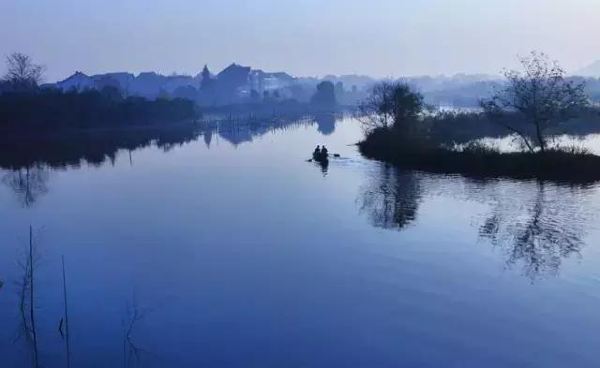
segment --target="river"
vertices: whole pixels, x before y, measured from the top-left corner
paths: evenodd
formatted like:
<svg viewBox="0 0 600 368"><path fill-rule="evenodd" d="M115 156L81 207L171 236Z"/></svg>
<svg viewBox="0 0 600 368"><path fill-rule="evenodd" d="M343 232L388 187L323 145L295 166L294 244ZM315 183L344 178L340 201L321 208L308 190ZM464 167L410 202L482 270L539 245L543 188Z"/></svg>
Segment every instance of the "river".
<svg viewBox="0 0 600 368"><path fill-rule="evenodd" d="M351 118L326 118L270 126L222 128L218 131L197 131L184 138L151 140L140 143L97 149L86 143L76 149L64 144L48 150L26 165L5 159L0 175L0 367L31 366L36 353L39 367L67 367L62 262L64 255L69 325L69 361L73 367L594 367L600 366L600 187L502 179L484 180L403 170L362 158L353 144L363 136L360 125ZM23 277L29 256L29 225L33 228L35 347L28 322L30 309L26 299L24 316L20 308ZM340 157L331 160L327 169L306 161L316 144L324 144Z"/></svg>

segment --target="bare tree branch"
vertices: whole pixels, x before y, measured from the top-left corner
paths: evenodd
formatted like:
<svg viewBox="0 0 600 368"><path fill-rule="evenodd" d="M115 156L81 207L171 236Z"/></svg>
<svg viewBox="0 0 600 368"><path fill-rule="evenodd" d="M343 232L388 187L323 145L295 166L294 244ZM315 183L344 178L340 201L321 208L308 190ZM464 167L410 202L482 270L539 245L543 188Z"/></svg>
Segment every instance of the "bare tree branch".
<svg viewBox="0 0 600 368"><path fill-rule="evenodd" d="M522 71L509 70L504 72L507 82L506 87L496 92L494 96L488 100L481 101L481 106L491 119L519 136L530 151L534 152L537 147L542 153L547 149L548 141L548 129L575 116L578 111L589 102L584 90L584 83L576 83L565 79L565 72L556 61L551 61L544 53L532 52L529 56L520 58ZM528 126L518 125L518 121L524 121ZM530 140L528 136L533 136L536 140ZM528 131L532 129L532 134Z"/></svg>
<svg viewBox="0 0 600 368"><path fill-rule="evenodd" d="M7 72L3 78L3 82L7 84L10 89L14 91L21 92L35 90L43 80L44 67L33 63L32 59L27 55L18 52L14 52L6 58Z"/></svg>

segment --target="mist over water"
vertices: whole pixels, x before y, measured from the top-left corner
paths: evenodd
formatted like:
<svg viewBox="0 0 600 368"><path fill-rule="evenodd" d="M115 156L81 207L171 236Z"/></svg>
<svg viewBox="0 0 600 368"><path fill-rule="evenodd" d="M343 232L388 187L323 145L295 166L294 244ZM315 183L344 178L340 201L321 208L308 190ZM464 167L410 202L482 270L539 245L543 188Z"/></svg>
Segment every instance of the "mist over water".
<svg viewBox="0 0 600 368"><path fill-rule="evenodd" d="M65 257L68 290L71 363L73 367L136 366L150 367L243 366L356 366L579 367L597 367L600 323L600 231L598 224L600 189L598 185L568 185L531 180L477 179L404 170L360 157L354 145L363 135L357 121L332 115L270 124L263 123L214 126L207 130L199 126L135 134L131 139L107 136L73 145L52 141L29 155L3 156L0 186L0 323L0 355L6 367L31 365L31 343L22 333L19 296L23 254L27 252L29 224L33 225L36 256L36 311L40 367L65 367L65 341L57 330L63 314L61 255ZM325 169L307 160L316 144L326 145L331 153L340 153Z"/></svg>

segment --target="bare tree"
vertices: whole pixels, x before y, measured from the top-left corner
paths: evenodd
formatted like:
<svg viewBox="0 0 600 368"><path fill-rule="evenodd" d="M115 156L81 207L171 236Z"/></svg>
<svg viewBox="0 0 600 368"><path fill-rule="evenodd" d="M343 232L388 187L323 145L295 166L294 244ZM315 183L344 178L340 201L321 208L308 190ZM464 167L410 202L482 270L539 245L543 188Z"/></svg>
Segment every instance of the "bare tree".
<svg viewBox="0 0 600 368"><path fill-rule="evenodd" d="M423 97L422 95L413 91L407 84L399 82L381 82L374 86L369 97L362 102L359 106L359 118L366 130L372 130L378 128L386 128L390 127L399 128L404 128L408 123L413 122L417 118L424 108Z"/></svg>
<svg viewBox="0 0 600 368"><path fill-rule="evenodd" d="M386 128L393 124L393 118L391 112L391 83L384 82L374 85L370 94L359 106L359 119L367 131L370 130L381 127Z"/></svg>
<svg viewBox="0 0 600 368"><path fill-rule="evenodd" d="M506 86L494 94L490 99L481 101L481 106L491 119L519 136L524 144L530 152L534 152L538 147L542 153L546 151L548 144L548 129L571 118L583 107L587 104L588 99L584 91L584 83L576 83L565 78L565 72L555 61L551 61L544 53L532 52L529 56L520 58L523 71L508 70L504 72L507 82ZM519 126L518 121L526 123Z"/></svg>
<svg viewBox="0 0 600 368"><path fill-rule="evenodd" d="M7 72L3 78L3 81L8 84L11 89L18 91L28 91L37 88L40 83L41 83L43 75L44 67L33 63L32 59L27 55L16 52L8 56L6 60Z"/></svg>
<svg viewBox="0 0 600 368"><path fill-rule="evenodd" d="M23 270L23 275L18 284L19 288L19 309L21 317L21 325L22 331L18 334L25 337L26 341L30 344L32 351L32 359L33 367L36 368L39 366L38 355L38 339L36 327L36 323L35 305L34 274L35 268L38 263L39 259L33 237L33 230L31 226L29 228L29 242L27 251L24 255L24 261L19 263ZM14 342L20 337L18 335Z"/></svg>

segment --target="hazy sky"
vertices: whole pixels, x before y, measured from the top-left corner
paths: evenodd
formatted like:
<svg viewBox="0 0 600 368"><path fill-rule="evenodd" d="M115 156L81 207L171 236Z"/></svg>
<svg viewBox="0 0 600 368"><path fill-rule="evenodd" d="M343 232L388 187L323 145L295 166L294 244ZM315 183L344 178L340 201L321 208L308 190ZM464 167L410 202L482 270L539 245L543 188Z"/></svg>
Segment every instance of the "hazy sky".
<svg viewBox="0 0 600 368"><path fill-rule="evenodd" d="M300 76L353 73L387 76L489 72L494 73L514 63L515 56L533 49L545 51L569 70L575 70L600 58L600 0L277 0L173 0L167 1L137 0L0 0L0 56L18 50L29 54L47 68L47 80L63 79L77 69L87 73L114 71L147 71L197 73L206 62L215 72L233 61L270 71L284 70Z"/></svg>

